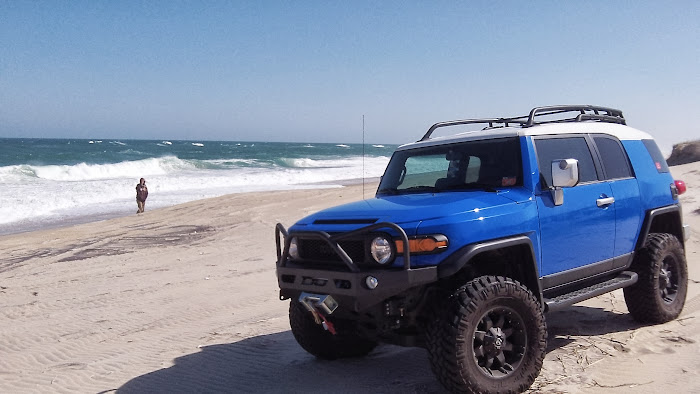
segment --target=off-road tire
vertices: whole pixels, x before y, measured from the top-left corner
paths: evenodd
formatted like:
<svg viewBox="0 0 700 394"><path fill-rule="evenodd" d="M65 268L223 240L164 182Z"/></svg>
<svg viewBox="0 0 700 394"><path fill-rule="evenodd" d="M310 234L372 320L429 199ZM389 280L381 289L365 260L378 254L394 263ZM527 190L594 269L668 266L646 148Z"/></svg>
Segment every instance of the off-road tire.
<svg viewBox="0 0 700 394"><path fill-rule="evenodd" d="M292 300L290 304L289 315L291 330L296 340L303 349L318 358L330 360L341 358L358 357L365 356L375 348L378 343L367 339L358 334L355 322L337 319L332 321L337 332L335 336L315 322L312 314L299 302Z"/></svg>
<svg viewBox="0 0 700 394"><path fill-rule="evenodd" d="M632 268L639 276L638 282L631 286L624 288L624 297L628 309L635 320L645 323L663 323L675 319L681 314L686 298L688 277L687 266L683 246L675 236L665 233L650 233L644 247L637 252Z"/></svg>
<svg viewBox="0 0 700 394"><path fill-rule="evenodd" d="M545 354L547 341L547 330L542 307L530 290L513 279L497 276L482 276L471 281L457 290L443 303L444 307L428 327L426 338L432 370L445 388L454 393L506 393L523 392L530 387L540 372Z"/></svg>

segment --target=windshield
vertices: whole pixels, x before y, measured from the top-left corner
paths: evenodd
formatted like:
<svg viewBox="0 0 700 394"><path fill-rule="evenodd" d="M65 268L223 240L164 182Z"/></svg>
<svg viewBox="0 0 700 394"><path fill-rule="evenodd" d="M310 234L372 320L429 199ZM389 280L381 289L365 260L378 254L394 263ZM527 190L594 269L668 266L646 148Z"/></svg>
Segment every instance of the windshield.
<svg viewBox="0 0 700 394"><path fill-rule="evenodd" d="M507 138L471 141L452 144L427 147L395 152L380 183L377 195L431 192L439 192L447 190L479 190L494 191L505 188L522 185L522 170L519 139L515 137Z"/></svg>

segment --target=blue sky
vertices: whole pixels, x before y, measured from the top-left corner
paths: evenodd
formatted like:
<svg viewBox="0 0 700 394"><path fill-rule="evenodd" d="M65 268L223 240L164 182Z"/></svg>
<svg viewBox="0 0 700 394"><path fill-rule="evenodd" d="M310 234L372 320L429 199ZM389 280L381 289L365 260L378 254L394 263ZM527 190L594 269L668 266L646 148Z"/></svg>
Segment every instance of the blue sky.
<svg viewBox="0 0 700 394"><path fill-rule="evenodd" d="M251 1L247 2L191 1L134 2L124 1L4 1L0 2L0 137L118 138L336 142L359 142L362 138L362 115L365 119L367 142L400 143L416 140L434 122L452 119L524 115L534 106L561 104L597 104L622 109L630 125L652 133L667 151L672 143L700 137L700 123L694 119L700 104L700 1L480 1L451 2L447 1Z"/></svg>

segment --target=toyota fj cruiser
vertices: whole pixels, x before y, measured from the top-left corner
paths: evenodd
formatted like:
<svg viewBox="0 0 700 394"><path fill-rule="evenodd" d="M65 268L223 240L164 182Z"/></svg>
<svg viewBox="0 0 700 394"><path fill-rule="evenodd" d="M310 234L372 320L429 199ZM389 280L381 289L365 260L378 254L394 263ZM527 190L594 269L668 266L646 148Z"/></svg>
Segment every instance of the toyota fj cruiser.
<svg viewBox="0 0 700 394"><path fill-rule="evenodd" d="M673 179L664 158L650 135L627 126L621 110L586 105L539 107L522 117L461 120L437 123L417 142L399 147L390 160L374 198L321 211L297 222L288 231L279 223L276 228L278 280L281 300L291 299L289 314L292 333L302 348L317 357L327 359L367 355L379 342L427 348L433 372L444 387L453 392L522 392L532 385L542 366L548 336L544 314L622 287L630 315L640 322L662 323L676 318L683 308L687 290L687 269L684 249L685 233L678 196L685 191L685 183ZM433 138L433 132L446 126L461 133Z"/></svg>

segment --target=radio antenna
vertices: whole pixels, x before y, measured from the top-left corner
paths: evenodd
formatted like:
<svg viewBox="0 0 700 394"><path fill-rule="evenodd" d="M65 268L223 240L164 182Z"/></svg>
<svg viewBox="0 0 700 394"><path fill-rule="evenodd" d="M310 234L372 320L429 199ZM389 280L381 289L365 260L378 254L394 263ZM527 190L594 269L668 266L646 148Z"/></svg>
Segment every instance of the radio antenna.
<svg viewBox="0 0 700 394"><path fill-rule="evenodd" d="M365 117L363 113L362 118L362 198L364 201L365 195Z"/></svg>

